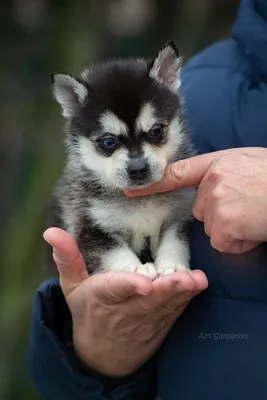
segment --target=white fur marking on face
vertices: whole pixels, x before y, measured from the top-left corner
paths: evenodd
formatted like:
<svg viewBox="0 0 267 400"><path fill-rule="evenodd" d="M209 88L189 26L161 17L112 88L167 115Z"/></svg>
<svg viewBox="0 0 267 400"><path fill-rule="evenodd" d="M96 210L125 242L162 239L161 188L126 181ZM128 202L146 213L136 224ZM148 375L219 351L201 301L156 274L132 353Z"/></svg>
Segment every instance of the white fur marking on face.
<svg viewBox="0 0 267 400"><path fill-rule="evenodd" d="M184 133L183 126L179 118L180 117L175 117L171 122L167 128L168 141L167 141L166 145L162 147L163 148L158 150L161 151L165 153L168 163L174 161L173 158L177 153L182 143L185 139Z"/></svg>
<svg viewBox="0 0 267 400"><path fill-rule="evenodd" d="M87 138L83 137L79 137L79 151L81 156L81 160L84 166L90 170L94 171L99 179L103 184L109 185L114 187L119 186L117 180L117 173L118 169L124 168L127 163L128 157L127 150L123 148L119 149L110 157L106 157L101 154L97 152L92 141Z"/></svg>
<svg viewBox="0 0 267 400"><path fill-rule="evenodd" d="M153 175L153 165L155 169L155 181L158 174L160 180L166 165L173 161L184 139L183 128L178 117L175 117L171 122L167 128L167 141L165 145L160 147L147 143L144 144L143 147L144 154L152 168L150 169Z"/></svg>
<svg viewBox="0 0 267 400"><path fill-rule="evenodd" d="M79 137L79 151L81 155L81 160L84 165L88 168L93 170L94 171L98 171L101 175L103 172L105 159L99 154L97 152L94 147L93 143L87 138L83 137Z"/></svg>
<svg viewBox="0 0 267 400"><path fill-rule="evenodd" d="M157 121L156 117L155 116L155 109L151 103L147 101L142 108L136 121L136 128L138 132L148 132L153 126Z"/></svg>
<svg viewBox="0 0 267 400"><path fill-rule="evenodd" d="M117 136L122 135L127 135L128 131L127 125L121 120L112 112L110 111L106 111L106 112L102 114L100 118L100 122L103 132L108 133L110 133Z"/></svg>

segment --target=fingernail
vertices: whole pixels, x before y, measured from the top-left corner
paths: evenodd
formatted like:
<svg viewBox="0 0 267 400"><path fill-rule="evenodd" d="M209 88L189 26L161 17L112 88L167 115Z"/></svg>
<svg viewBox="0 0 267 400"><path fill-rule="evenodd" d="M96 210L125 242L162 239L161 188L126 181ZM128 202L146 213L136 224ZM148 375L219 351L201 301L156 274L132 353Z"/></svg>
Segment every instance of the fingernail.
<svg viewBox="0 0 267 400"><path fill-rule="evenodd" d="M57 259L58 261L62 261L60 260L65 261L62 258L61 254L59 252L53 245L45 236L44 234L43 236L44 238L47 243L52 247L53 251L53 257Z"/></svg>
<svg viewBox="0 0 267 400"><path fill-rule="evenodd" d="M138 290L137 293L144 296L148 296L149 294L150 293L146 293L140 290Z"/></svg>
<svg viewBox="0 0 267 400"><path fill-rule="evenodd" d="M125 191L124 193L129 197L134 197L136 193L135 191Z"/></svg>
<svg viewBox="0 0 267 400"><path fill-rule="evenodd" d="M150 290L147 292L146 292L138 287L136 287L135 291L137 292L135 293L145 296L149 295L151 290Z"/></svg>
<svg viewBox="0 0 267 400"><path fill-rule="evenodd" d="M44 240L50 245L53 247L52 243L46 238L46 234L44 232L43 236Z"/></svg>

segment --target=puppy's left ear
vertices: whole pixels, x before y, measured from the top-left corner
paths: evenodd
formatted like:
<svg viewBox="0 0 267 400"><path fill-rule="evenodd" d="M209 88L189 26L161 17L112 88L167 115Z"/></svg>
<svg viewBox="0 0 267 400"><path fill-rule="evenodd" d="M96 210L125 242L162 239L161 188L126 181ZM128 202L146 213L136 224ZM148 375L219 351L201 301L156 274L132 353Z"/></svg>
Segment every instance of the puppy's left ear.
<svg viewBox="0 0 267 400"><path fill-rule="evenodd" d="M179 56L178 51L175 46L173 42L169 42L161 49L150 65L149 70L149 76L160 84L164 86L176 94L177 94L179 88L181 83L180 80L180 72L182 64L182 57Z"/></svg>
<svg viewBox="0 0 267 400"><path fill-rule="evenodd" d="M70 75L61 73L51 73L52 85L52 89L54 96L60 105L62 109L62 113L64 117L69 118L74 115L76 110L82 105L85 99L88 94L88 90L85 84L81 81L77 79Z"/></svg>

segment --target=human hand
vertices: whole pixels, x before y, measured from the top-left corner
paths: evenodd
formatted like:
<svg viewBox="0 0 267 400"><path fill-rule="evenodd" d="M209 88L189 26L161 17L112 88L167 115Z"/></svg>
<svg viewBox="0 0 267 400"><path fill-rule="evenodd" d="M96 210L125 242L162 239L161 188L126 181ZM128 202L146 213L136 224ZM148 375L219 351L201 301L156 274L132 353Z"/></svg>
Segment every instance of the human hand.
<svg viewBox="0 0 267 400"><path fill-rule="evenodd" d="M201 271L179 272L158 278L153 282L142 274L127 272L110 272L88 276L84 261L75 241L67 232L57 228L50 228L44 234L44 238L54 247L54 259L57 265L60 277L60 284L72 316L73 324L73 339L76 352L79 358L88 366L98 372L114 377L125 376L135 371L153 355L162 343L175 321L182 313L194 296L206 288L208 284L205 274Z"/></svg>
<svg viewBox="0 0 267 400"><path fill-rule="evenodd" d="M156 192L162 192L190 186L198 186L197 194L193 209L193 214L197 220L204 222L205 232L210 237L211 245L216 249L222 252L235 253L243 253L256 247L262 242L267 241L267 148L238 148L229 150L214 152L175 162L167 167L164 178L161 182L155 184L144 190L132 192L125 192L130 196L146 195Z"/></svg>

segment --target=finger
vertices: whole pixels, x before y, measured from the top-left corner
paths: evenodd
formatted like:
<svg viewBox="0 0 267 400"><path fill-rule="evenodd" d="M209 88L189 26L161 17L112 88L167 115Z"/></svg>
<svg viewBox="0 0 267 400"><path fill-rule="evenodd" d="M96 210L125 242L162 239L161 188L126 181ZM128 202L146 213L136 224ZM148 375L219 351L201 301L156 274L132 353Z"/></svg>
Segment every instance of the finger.
<svg viewBox="0 0 267 400"><path fill-rule="evenodd" d="M260 245L260 242L244 241L240 240L236 240L231 243L229 247L228 252L234 254L242 254L248 252L252 250Z"/></svg>
<svg viewBox="0 0 267 400"><path fill-rule="evenodd" d="M208 281L207 277L203 271L198 269L191 271L191 275L193 276L195 283L196 289L200 291L207 289L208 285Z"/></svg>
<svg viewBox="0 0 267 400"><path fill-rule="evenodd" d="M211 236L211 232L212 220L213 216L211 210L210 211L205 213L204 220L204 230L207 236L209 237Z"/></svg>
<svg viewBox="0 0 267 400"><path fill-rule="evenodd" d="M195 218L199 221L203 222L204 220L204 215L205 205L210 192L211 183L204 177L199 186L197 190L195 201L193 207L193 214Z"/></svg>
<svg viewBox="0 0 267 400"><path fill-rule="evenodd" d="M124 191L129 196L135 196L146 195L157 192L164 192L177 189L183 187L198 186L203 178L206 172L215 158L218 158L221 152L214 152L178 161L174 163L168 165L165 171L163 179L159 182L152 185L147 188L138 190L130 191Z"/></svg>
<svg viewBox="0 0 267 400"><path fill-rule="evenodd" d="M200 185L201 192L197 193L196 200L193 207L193 214L196 219L204 223L204 229L207 236L211 237L211 229L213 221L214 215L214 208L216 205L213 198L211 196L212 191L214 187L213 183L205 180L205 177Z"/></svg>
<svg viewBox="0 0 267 400"><path fill-rule="evenodd" d="M57 228L50 228L42 234L44 238L53 248L53 257L58 269L62 289L65 295L69 294L77 285L87 278L88 278L88 274L86 268L85 263L74 238L64 230Z"/></svg>
<svg viewBox="0 0 267 400"><path fill-rule="evenodd" d="M219 225L213 220L211 228L210 241L211 246L218 251L223 253L227 253L231 251L230 250L233 244L236 240L232 238L229 234L224 232L223 230L223 226Z"/></svg>
<svg viewBox="0 0 267 400"><path fill-rule="evenodd" d="M97 274L91 277L91 291L102 303L110 305L118 303L123 301L133 296L140 295L144 296L148 295L152 290L152 281L147 277L141 274L129 272L108 272L101 274Z"/></svg>
<svg viewBox="0 0 267 400"><path fill-rule="evenodd" d="M205 154L178 161L168 165L165 171L164 176L160 182L153 184L145 189L135 190L125 190L125 194L131 197L148 195L154 193L164 192L173 190L184 187L198 186L209 168L215 159L218 159L228 154L232 154L234 152L248 155L261 154L263 150L259 148L238 148L234 149L224 150Z"/></svg>
<svg viewBox="0 0 267 400"><path fill-rule="evenodd" d="M193 280L193 286L189 290L183 291L178 291L178 294L171 299L165 306L165 308L172 312L176 312L181 313L181 312L190 302L196 295L200 293L208 287L208 281L206 276L203 271L199 270L195 270L191 272L191 276Z"/></svg>
<svg viewBox="0 0 267 400"><path fill-rule="evenodd" d="M153 290L152 294L149 298L149 302L153 308L158 309L165 306L173 299L184 293L189 293L193 296L206 288L207 279L202 271L197 272L193 271L191 272L177 272L169 275L163 276L159 278L153 282ZM197 280L195 277L196 274Z"/></svg>
<svg viewBox="0 0 267 400"><path fill-rule="evenodd" d="M225 233L213 223L211 231L211 245L217 250L223 253L238 254L242 254L247 252L259 246L260 242L238 240L229 235Z"/></svg>

